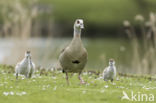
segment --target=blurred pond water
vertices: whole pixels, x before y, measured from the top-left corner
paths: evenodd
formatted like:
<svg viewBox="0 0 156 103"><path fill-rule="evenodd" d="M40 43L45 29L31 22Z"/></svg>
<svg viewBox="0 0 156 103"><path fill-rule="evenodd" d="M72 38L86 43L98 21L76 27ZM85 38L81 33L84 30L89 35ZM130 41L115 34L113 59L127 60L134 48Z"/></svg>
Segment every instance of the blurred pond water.
<svg viewBox="0 0 156 103"><path fill-rule="evenodd" d="M27 50L31 50L33 60L37 66L41 66L46 68L50 68L58 64L57 63L57 62L60 51L69 44L72 38L52 38L48 39L44 38L32 38L30 39L25 40L15 39L0 39L0 64L9 64L14 65L24 57L24 52ZM130 45L128 41L129 40L110 38L102 38L92 39L84 38L86 39L82 39L85 47L87 48L88 54L88 62L86 66L86 69L93 70L98 70L102 71L108 64L109 57L110 58L114 58L116 62L116 66L117 66L119 71L125 72L130 69L128 69L129 65L130 65L129 60L131 57L132 56L128 54L132 51L130 51Z"/></svg>

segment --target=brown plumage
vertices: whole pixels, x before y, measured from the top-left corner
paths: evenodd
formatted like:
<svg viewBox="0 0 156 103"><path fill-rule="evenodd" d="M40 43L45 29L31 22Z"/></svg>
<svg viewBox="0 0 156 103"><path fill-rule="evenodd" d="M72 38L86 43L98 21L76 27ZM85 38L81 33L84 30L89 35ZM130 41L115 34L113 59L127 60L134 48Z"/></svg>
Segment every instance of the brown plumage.
<svg viewBox="0 0 156 103"><path fill-rule="evenodd" d="M59 57L59 61L63 69L63 72L67 73L66 74L66 78L68 83L68 73L79 73L79 78L81 81L81 83L85 83L84 82L81 77L80 75L85 66L87 62L87 52L82 43L81 38L81 30L83 26L83 20L79 19L77 19L74 25L74 35L73 39L69 45L63 50L62 51Z"/></svg>

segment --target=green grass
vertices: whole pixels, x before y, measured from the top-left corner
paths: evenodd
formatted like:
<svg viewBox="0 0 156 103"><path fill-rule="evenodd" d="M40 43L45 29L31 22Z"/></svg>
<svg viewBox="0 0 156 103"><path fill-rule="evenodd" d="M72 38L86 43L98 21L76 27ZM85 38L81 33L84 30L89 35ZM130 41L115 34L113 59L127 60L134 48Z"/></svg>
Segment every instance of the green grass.
<svg viewBox="0 0 156 103"><path fill-rule="evenodd" d="M0 103L53 103L131 103L132 101L125 100L121 100L122 95L123 96L122 92L125 91L129 96L132 90L135 93L147 93L147 95L151 94L151 93L156 96L156 88L151 89L153 88L151 87L156 87L156 81L150 81L146 79L141 79L126 77L119 77L119 81L114 81L114 83L108 82L104 82L103 79L97 79L100 78L96 75L92 74L83 74L83 79L88 83L84 85L80 85L76 74L72 77L70 77L70 85L68 86L65 81L64 74L58 71L52 72L51 74L50 72L48 76L41 75L43 76L39 76L39 72L35 74L35 78L27 79L22 79L22 77L19 78L19 80L16 80L14 75L13 74L13 67L3 66L1 64L0 69ZM6 96L2 93L5 92L11 92L11 91L15 93L14 95L10 95ZM26 94L21 96L17 95L16 94L16 93L20 93L24 91Z"/></svg>

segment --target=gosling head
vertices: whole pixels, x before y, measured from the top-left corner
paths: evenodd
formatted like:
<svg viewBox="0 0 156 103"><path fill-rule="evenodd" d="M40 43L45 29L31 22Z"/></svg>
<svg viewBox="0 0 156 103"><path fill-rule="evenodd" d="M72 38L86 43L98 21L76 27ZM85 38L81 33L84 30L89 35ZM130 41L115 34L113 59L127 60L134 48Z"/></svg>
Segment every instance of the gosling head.
<svg viewBox="0 0 156 103"><path fill-rule="evenodd" d="M115 65L115 61L112 59L109 60L109 65L111 66Z"/></svg>
<svg viewBox="0 0 156 103"><path fill-rule="evenodd" d="M84 24L82 19L77 19L74 24L74 29L80 29L78 30L84 29Z"/></svg>
<svg viewBox="0 0 156 103"><path fill-rule="evenodd" d="M30 59L31 59L31 55L30 51L26 51L25 54L25 58Z"/></svg>

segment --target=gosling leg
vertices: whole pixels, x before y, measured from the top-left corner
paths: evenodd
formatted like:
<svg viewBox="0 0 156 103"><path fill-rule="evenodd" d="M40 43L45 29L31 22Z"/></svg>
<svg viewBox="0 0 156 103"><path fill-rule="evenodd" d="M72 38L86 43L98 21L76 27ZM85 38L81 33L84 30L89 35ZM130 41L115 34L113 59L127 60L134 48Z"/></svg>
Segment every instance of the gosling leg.
<svg viewBox="0 0 156 103"><path fill-rule="evenodd" d="M16 81L18 78L18 73L16 73Z"/></svg>

